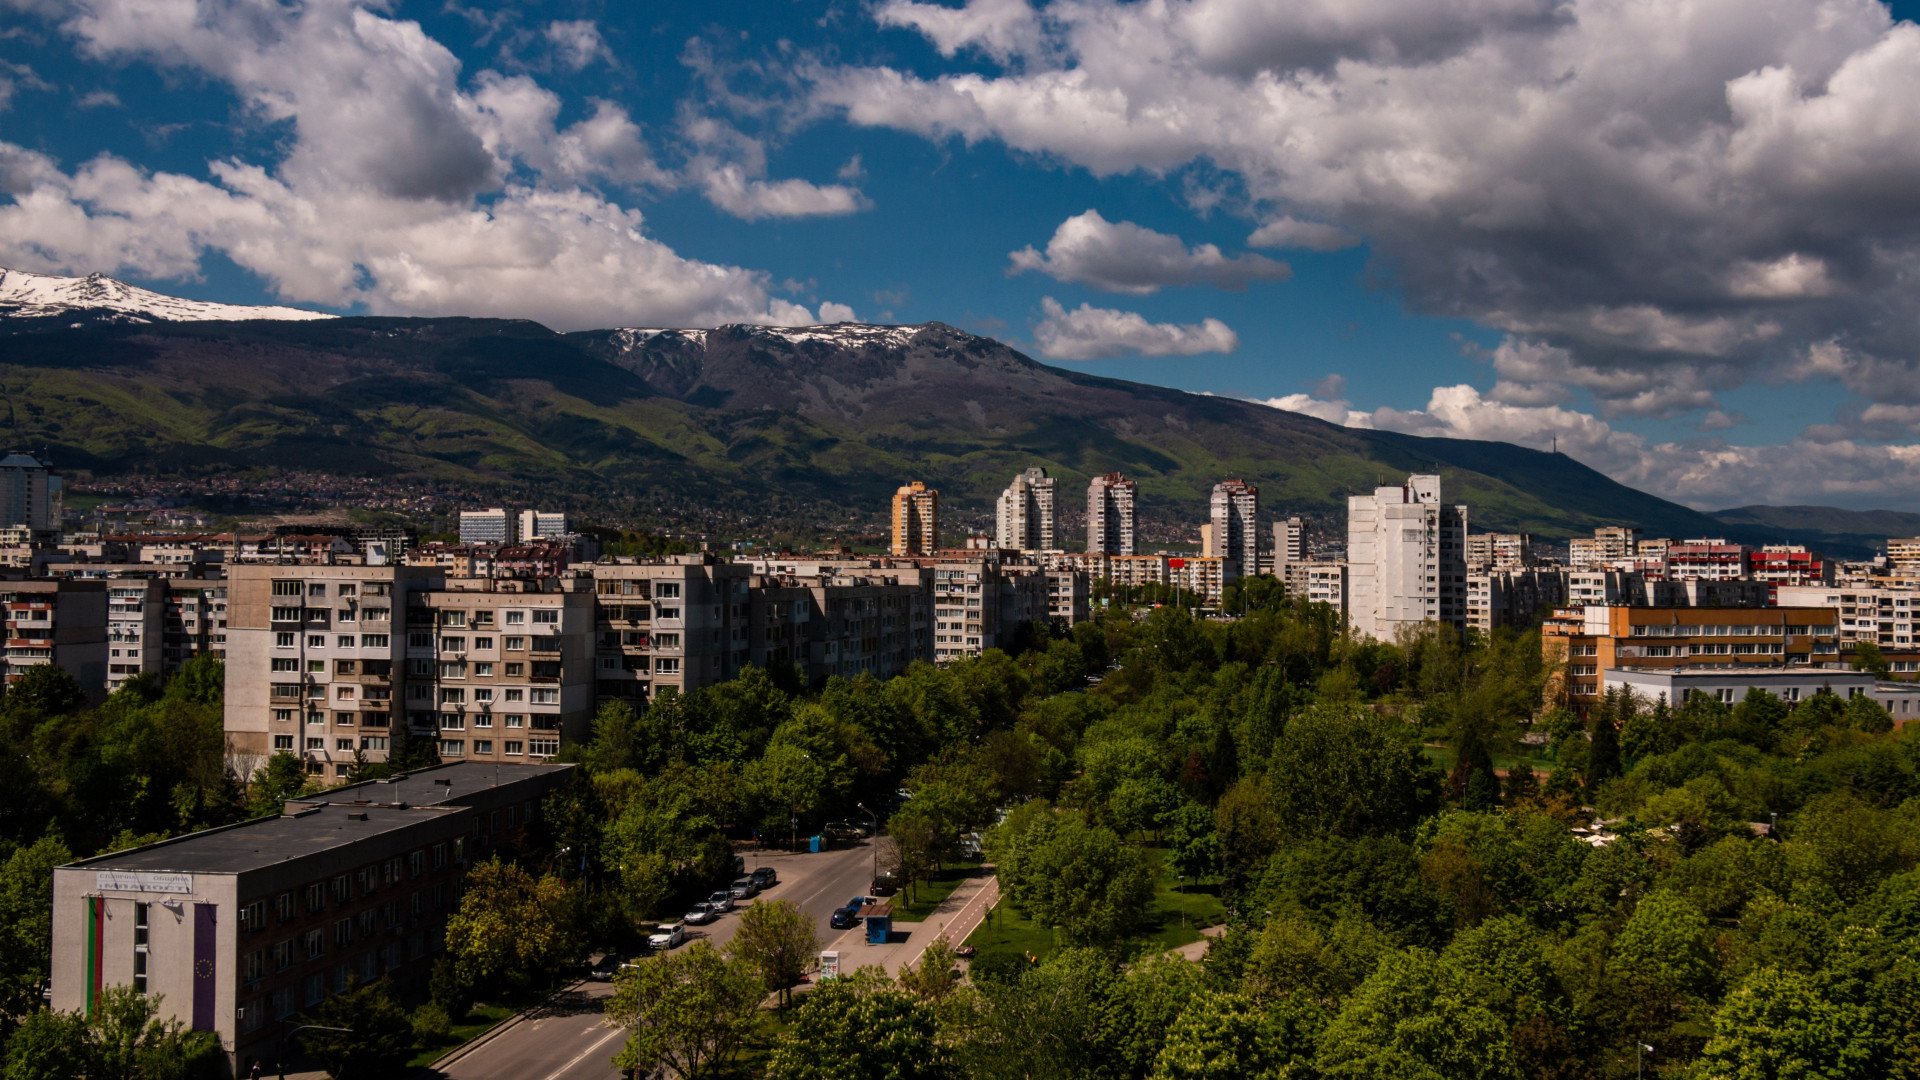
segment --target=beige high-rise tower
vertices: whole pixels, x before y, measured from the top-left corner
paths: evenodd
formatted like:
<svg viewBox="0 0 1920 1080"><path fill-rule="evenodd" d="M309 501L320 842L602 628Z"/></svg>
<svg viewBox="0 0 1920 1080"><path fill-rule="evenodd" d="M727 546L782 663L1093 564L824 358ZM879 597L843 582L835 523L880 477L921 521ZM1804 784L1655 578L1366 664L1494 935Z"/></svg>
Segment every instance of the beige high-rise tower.
<svg viewBox="0 0 1920 1080"><path fill-rule="evenodd" d="M1055 549L1054 508L1055 482L1042 467L1034 466L1017 475L1000 497L996 507L996 547L1024 551L1050 551Z"/></svg>
<svg viewBox="0 0 1920 1080"><path fill-rule="evenodd" d="M890 551L895 556L931 554L938 548L938 492L919 480L898 488L892 500L892 527Z"/></svg>
<svg viewBox="0 0 1920 1080"><path fill-rule="evenodd" d="M1230 479L1215 485L1210 499L1211 553L1226 560L1227 579L1255 576L1258 572L1259 539L1257 534L1258 488L1240 479Z"/></svg>
<svg viewBox="0 0 1920 1080"><path fill-rule="evenodd" d="M1087 519L1088 523L1087 552L1097 554L1130 556L1135 554L1135 507L1136 483L1117 472L1094 477L1089 486Z"/></svg>

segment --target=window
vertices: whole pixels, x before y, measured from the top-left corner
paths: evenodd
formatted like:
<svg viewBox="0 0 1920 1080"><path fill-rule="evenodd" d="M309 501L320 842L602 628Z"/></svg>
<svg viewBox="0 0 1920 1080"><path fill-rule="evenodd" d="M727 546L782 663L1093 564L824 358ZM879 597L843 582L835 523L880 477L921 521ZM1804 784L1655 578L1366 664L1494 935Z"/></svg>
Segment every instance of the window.
<svg viewBox="0 0 1920 1080"><path fill-rule="evenodd" d="M351 884L349 876L345 874L341 874L334 877L330 883L331 896L335 904L341 904L347 902L351 897Z"/></svg>
<svg viewBox="0 0 1920 1080"><path fill-rule="evenodd" d="M505 624L510 626L525 625L525 611L511 610L505 613Z"/></svg>
<svg viewBox="0 0 1920 1080"><path fill-rule="evenodd" d="M357 640L355 636L350 634L344 634L342 635L336 635L336 647L343 649L350 649L354 648Z"/></svg>
<svg viewBox="0 0 1920 1080"><path fill-rule="evenodd" d="M559 611L551 609L540 609L532 612L532 622L537 625L557 625L559 621Z"/></svg>
<svg viewBox="0 0 1920 1080"><path fill-rule="evenodd" d="M669 674L678 675L680 668L679 658L667 657L656 657L655 664L655 674Z"/></svg>
<svg viewBox="0 0 1920 1080"><path fill-rule="evenodd" d="M510 687L505 689L504 694L504 700L509 703L516 702L521 702L525 700L525 692L524 688L516 687Z"/></svg>
<svg viewBox="0 0 1920 1080"><path fill-rule="evenodd" d="M147 969L150 923L150 904L143 902L136 902L134 906L134 957L133 986L136 992L144 994L148 987Z"/></svg>
<svg viewBox="0 0 1920 1080"><path fill-rule="evenodd" d="M552 756L558 753L559 739L534 738L529 740L529 754L535 756Z"/></svg>
<svg viewBox="0 0 1920 1080"><path fill-rule="evenodd" d="M272 948L272 952L275 971L285 971L292 965L294 956L294 942L289 939L276 943Z"/></svg>
<svg viewBox="0 0 1920 1080"><path fill-rule="evenodd" d="M478 636L473 639L473 647L477 650L493 650L495 639L489 636Z"/></svg>
<svg viewBox="0 0 1920 1080"><path fill-rule="evenodd" d="M553 688L536 688L530 690L530 699L532 703L543 704L558 704L558 690Z"/></svg>
<svg viewBox="0 0 1920 1080"><path fill-rule="evenodd" d="M464 741L455 739L444 739L439 741L439 752L442 757L453 758L465 757Z"/></svg>
<svg viewBox="0 0 1920 1080"><path fill-rule="evenodd" d="M245 931L256 931L265 927L266 907L264 900L255 900L243 906L240 912L240 928Z"/></svg>
<svg viewBox="0 0 1920 1080"><path fill-rule="evenodd" d="M295 910L294 895L291 891L278 894L275 899L276 913L277 920L282 923L289 921L294 917Z"/></svg>
<svg viewBox="0 0 1920 1080"><path fill-rule="evenodd" d="M298 672L298 659L291 657L276 657L271 659L270 670L277 672Z"/></svg>
<svg viewBox="0 0 1920 1080"><path fill-rule="evenodd" d="M342 752L351 753L355 750L354 740L349 737L336 739L336 743L335 750Z"/></svg>
<svg viewBox="0 0 1920 1080"><path fill-rule="evenodd" d="M296 644L296 635L291 632L280 632L276 634L276 639L275 643L277 648L293 648Z"/></svg>
<svg viewBox="0 0 1920 1080"><path fill-rule="evenodd" d="M334 926L334 940L337 948L343 948L351 942L353 935L353 924L351 919L341 919Z"/></svg>
<svg viewBox="0 0 1920 1080"><path fill-rule="evenodd" d="M509 651L524 651L527 646L525 637L519 636L509 636L504 639L504 648Z"/></svg>
<svg viewBox="0 0 1920 1080"><path fill-rule="evenodd" d="M432 865L435 870L445 869L447 862L448 850L445 841L432 846Z"/></svg>
<svg viewBox="0 0 1920 1080"><path fill-rule="evenodd" d="M295 710L287 708L277 708L273 710L273 720L285 723L294 721L295 715Z"/></svg>
<svg viewBox="0 0 1920 1080"><path fill-rule="evenodd" d="M485 754L490 755L493 751L493 744L491 740L474 740L473 749L475 754Z"/></svg>
<svg viewBox="0 0 1920 1080"><path fill-rule="evenodd" d="M522 741L516 740L506 740L503 745L505 755L517 756L523 754L524 750L524 745Z"/></svg>
<svg viewBox="0 0 1920 1080"><path fill-rule="evenodd" d="M313 751L323 751L325 741L323 737L308 737L305 741L305 749Z"/></svg>
<svg viewBox="0 0 1920 1080"><path fill-rule="evenodd" d="M273 748L277 751L292 751L294 748L294 737L289 734L277 734L273 736Z"/></svg>
<svg viewBox="0 0 1920 1080"><path fill-rule="evenodd" d="M525 667L525 663L514 662L505 663L505 676L509 678L515 678L524 677Z"/></svg>
<svg viewBox="0 0 1920 1080"><path fill-rule="evenodd" d="M308 648L319 649L324 649L326 646L326 636L322 634L307 635L306 642Z"/></svg>
<svg viewBox="0 0 1920 1080"><path fill-rule="evenodd" d="M494 664L491 662L476 662L473 666L475 675L479 677L491 677L494 673Z"/></svg>
<svg viewBox="0 0 1920 1080"><path fill-rule="evenodd" d="M275 597L300 597L302 593L302 583L297 580L290 580L278 579L271 582L271 595Z"/></svg>
<svg viewBox="0 0 1920 1080"><path fill-rule="evenodd" d="M362 634L360 640L361 648L379 648L384 649L390 647L390 636L385 634Z"/></svg>
<svg viewBox="0 0 1920 1080"><path fill-rule="evenodd" d="M264 950L254 950L246 954L242 964L243 978L246 984L250 986L256 985L264 979L266 972L266 962Z"/></svg>
<svg viewBox="0 0 1920 1080"><path fill-rule="evenodd" d="M505 718L504 726L508 728L521 728L525 726L525 716L520 714L507 714Z"/></svg>

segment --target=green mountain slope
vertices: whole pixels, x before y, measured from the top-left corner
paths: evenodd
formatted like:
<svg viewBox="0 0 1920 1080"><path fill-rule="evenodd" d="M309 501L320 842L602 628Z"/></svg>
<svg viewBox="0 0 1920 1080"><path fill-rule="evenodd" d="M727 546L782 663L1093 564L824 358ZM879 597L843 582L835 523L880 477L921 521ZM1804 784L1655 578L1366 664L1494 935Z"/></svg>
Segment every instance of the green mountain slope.
<svg viewBox="0 0 1920 1080"><path fill-rule="evenodd" d="M1347 429L1264 406L1086 375L1040 365L999 343L937 324L914 328L832 327L785 331L736 326L707 331L599 331L560 335L527 321L357 318L322 321L60 326L0 337L0 384L13 408L15 444L47 448L63 470L107 474L279 466L362 476L404 476L586 499L643 494L657 505L700 502L769 517L805 510L818 519L878 518L893 487L908 478L926 479L944 491L951 514L979 520L1014 471L1039 463L1061 477L1062 508L1070 522L1089 476L1118 469L1141 481L1143 518L1195 524L1204 518L1206 493L1219 478L1240 475L1262 486L1263 511L1342 516L1345 495L1437 468L1451 500L1471 504L1475 528L1518 529L1558 538L1608 523L1638 523L1654 534L1694 535L1728 528L1710 517L1617 484L1567 457L1517 447Z"/></svg>

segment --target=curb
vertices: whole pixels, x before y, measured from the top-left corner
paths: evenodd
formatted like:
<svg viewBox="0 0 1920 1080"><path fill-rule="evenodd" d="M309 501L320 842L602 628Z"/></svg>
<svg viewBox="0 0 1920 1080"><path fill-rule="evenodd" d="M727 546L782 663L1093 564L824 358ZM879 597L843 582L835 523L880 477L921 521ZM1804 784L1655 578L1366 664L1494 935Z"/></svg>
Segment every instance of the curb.
<svg viewBox="0 0 1920 1080"><path fill-rule="evenodd" d="M524 1008L491 1026L422 1068L417 1075L424 1076L441 1072L489 1043L499 1036L525 1019L529 1012L552 1002L563 994L573 992L586 985L588 980L582 979L553 991L537 1005Z"/></svg>

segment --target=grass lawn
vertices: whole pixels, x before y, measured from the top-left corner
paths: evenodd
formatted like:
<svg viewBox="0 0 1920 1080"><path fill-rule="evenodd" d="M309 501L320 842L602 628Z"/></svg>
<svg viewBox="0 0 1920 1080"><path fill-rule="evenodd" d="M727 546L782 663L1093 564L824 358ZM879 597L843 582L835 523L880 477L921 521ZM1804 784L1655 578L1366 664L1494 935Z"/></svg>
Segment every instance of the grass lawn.
<svg viewBox="0 0 1920 1080"><path fill-rule="evenodd" d="M508 1006L489 1004L477 1004L464 1022L453 1025L449 1036L445 1039L422 1045L419 1050L407 1063L412 1067L424 1067L514 1014L517 1010Z"/></svg>
<svg viewBox="0 0 1920 1080"><path fill-rule="evenodd" d="M1166 851L1162 845L1149 843L1141 845L1160 870L1147 919L1147 929L1135 939L1153 951L1163 951L1201 939L1200 929L1225 921L1226 912L1217 883L1188 883L1183 891L1176 891L1176 883L1164 861ZM985 922L966 940L982 956L995 953L1031 954L1044 959L1059 948L1052 930L1021 916L1003 900L995 909L989 922Z"/></svg>
<svg viewBox="0 0 1920 1080"><path fill-rule="evenodd" d="M923 920L963 882L978 872L978 863L966 863L943 867L928 880L916 883L912 888L913 898L910 903L904 900L905 890L894 896L893 916L896 922L917 922Z"/></svg>

